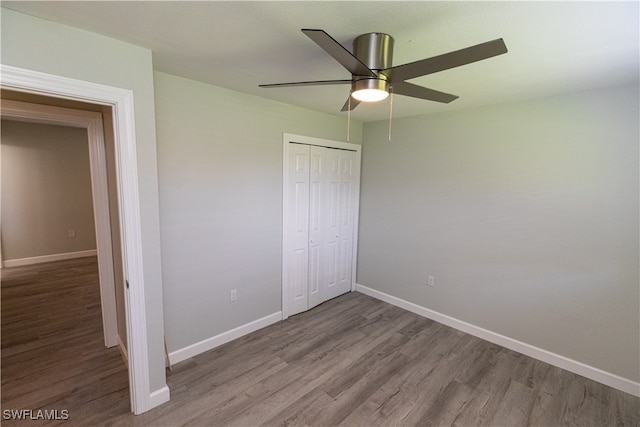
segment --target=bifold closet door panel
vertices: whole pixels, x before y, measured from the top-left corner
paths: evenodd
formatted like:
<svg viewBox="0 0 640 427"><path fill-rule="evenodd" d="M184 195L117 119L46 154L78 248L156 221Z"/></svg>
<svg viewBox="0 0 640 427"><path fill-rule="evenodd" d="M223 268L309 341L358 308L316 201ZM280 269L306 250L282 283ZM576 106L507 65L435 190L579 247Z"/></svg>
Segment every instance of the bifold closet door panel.
<svg viewBox="0 0 640 427"><path fill-rule="evenodd" d="M290 148L287 168L288 180L285 213L287 219L285 227L287 244L284 256L288 256L288 266L285 279L285 287L289 293L286 297L288 301L289 316L308 310L309 266L309 209L310 199L309 194L310 146L300 144L291 144Z"/></svg>
<svg viewBox="0 0 640 427"><path fill-rule="evenodd" d="M331 298L329 295L334 294L338 276L338 250L339 220L340 163L342 151L323 147L312 146L310 156L310 208L309 223L310 235L309 250L310 254L309 265L310 270L309 285L309 309Z"/></svg>
<svg viewBox="0 0 640 427"><path fill-rule="evenodd" d="M341 151L341 156L338 175L339 179L337 184L338 210L337 215L336 240L335 287L329 292L327 300L351 291L354 235L355 231L355 215L357 203L357 182L358 178L357 153L350 151Z"/></svg>
<svg viewBox="0 0 640 427"><path fill-rule="evenodd" d="M309 195L309 274L308 297L308 308L311 308L323 302L323 293L321 289L321 284L323 281L322 256L321 252L324 241L322 230L324 226L323 212L325 196L323 170L324 166L323 157L323 148L314 146L310 146Z"/></svg>

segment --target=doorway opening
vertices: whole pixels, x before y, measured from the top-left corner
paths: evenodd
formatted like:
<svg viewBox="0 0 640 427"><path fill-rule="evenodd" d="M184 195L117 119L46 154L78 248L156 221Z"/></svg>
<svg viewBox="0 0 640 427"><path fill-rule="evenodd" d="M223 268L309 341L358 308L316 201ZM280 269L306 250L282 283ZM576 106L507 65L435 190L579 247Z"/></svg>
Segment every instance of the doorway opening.
<svg viewBox="0 0 640 427"><path fill-rule="evenodd" d="M147 337L147 315L143 266L141 219L138 189L139 182L137 166L136 136L134 114L134 91L0 64L0 85L2 89L29 95L38 95L66 102L82 102L98 106L106 106L111 108L115 151L115 162L119 208L120 232L125 289L124 287L129 384L132 411L136 414L142 413L169 400L169 390L165 383L159 388L151 392L149 351Z"/></svg>
<svg viewBox="0 0 640 427"><path fill-rule="evenodd" d="M105 136L102 114L110 125L111 108L74 103L66 108L55 106L57 100L2 90L2 215L4 230L1 240L3 272L2 278L3 374L3 407L38 407L42 399L59 406L65 406L76 415L83 410L70 403L89 399L99 401L119 396L117 407L126 408L130 403L127 364L125 300L114 163L113 139ZM118 365L118 349L123 358Z"/></svg>
<svg viewBox="0 0 640 427"><path fill-rule="evenodd" d="M19 139L28 132L39 140L52 137L59 140L45 143L32 141L26 155L20 155L20 150L12 150L14 162L26 162L20 175L24 181L38 172L32 162L39 162L54 175L51 179L58 183L48 184L43 181L33 188L24 190L30 193L30 197L16 197L14 205L42 202L33 197L51 199L50 207L56 207L52 213L36 212L32 220L40 223L42 227L39 249L49 253L45 255L6 261L5 265L25 265L46 261L60 260L85 255L87 251L70 251L78 245L61 245L55 240L47 242L47 229L66 219L53 217L51 222L45 221L51 215L67 216L80 223L80 235L89 233L90 224L86 205L70 196L64 186L79 192L76 197L91 198L100 287L104 342L106 347L118 346L127 359L123 280L118 215L119 209L115 192L115 172L113 144L108 149L103 124L103 112L97 111L97 107L75 103L73 108L55 107L55 100L37 96L26 97L14 92L2 90L2 118L6 128L10 122L16 122L12 127L18 132L14 136ZM86 176L74 176L72 170L63 175L62 155L72 162L76 151L82 147L73 148L78 143L82 143L74 129L85 131L90 174L90 196L75 180ZM14 217L15 222L5 235L4 240L17 244L17 236L11 236L17 232L28 233L29 220L20 221ZM86 166L79 159L70 166L81 174ZM24 205L20 212L13 212L27 218L30 208ZM37 188L45 186L56 195L40 193ZM76 239L75 227L69 226L68 237ZM108 124L111 111L109 107L103 107ZM76 204L76 209L65 208L64 202ZM33 157L39 151L50 155ZM37 248L25 248L26 252L37 251ZM29 102L19 101L15 98L27 98ZM4 184L16 187L18 182ZM67 149L56 156L51 154Z"/></svg>

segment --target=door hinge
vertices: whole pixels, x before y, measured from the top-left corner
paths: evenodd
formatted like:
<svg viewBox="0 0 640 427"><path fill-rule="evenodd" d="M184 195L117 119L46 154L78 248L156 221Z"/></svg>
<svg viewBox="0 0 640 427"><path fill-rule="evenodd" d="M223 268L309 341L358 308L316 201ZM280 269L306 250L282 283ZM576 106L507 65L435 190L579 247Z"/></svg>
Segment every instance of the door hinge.
<svg viewBox="0 0 640 427"><path fill-rule="evenodd" d="M125 280L126 284L126 288L129 289L130 286L128 280Z"/></svg>

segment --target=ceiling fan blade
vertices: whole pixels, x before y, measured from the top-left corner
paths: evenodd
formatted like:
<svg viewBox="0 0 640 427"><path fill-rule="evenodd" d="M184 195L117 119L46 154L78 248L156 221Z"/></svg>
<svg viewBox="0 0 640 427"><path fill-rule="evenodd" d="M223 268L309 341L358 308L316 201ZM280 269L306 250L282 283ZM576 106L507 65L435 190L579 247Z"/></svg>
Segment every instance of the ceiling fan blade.
<svg viewBox="0 0 640 427"><path fill-rule="evenodd" d="M343 66L352 74L362 76L376 77L377 75L338 42L323 30L315 29L302 29L301 31L317 44Z"/></svg>
<svg viewBox="0 0 640 427"><path fill-rule="evenodd" d="M380 71L394 82L411 79L417 77L453 68L489 58L495 56L506 53L507 48L502 38L491 41L437 56L390 68Z"/></svg>
<svg viewBox="0 0 640 427"><path fill-rule="evenodd" d="M323 80L319 81L313 81L291 82L285 83L265 84L259 85L259 87L266 88L282 87L305 86L327 85L346 84L351 84L353 80Z"/></svg>
<svg viewBox="0 0 640 427"><path fill-rule="evenodd" d="M341 110L343 112L355 109L357 105L359 105L361 101L355 99L349 95L349 97L343 106Z"/></svg>
<svg viewBox="0 0 640 427"><path fill-rule="evenodd" d="M406 82L397 82L392 84L392 92L396 94L438 102L445 103L449 103L458 98L458 96L434 90Z"/></svg>

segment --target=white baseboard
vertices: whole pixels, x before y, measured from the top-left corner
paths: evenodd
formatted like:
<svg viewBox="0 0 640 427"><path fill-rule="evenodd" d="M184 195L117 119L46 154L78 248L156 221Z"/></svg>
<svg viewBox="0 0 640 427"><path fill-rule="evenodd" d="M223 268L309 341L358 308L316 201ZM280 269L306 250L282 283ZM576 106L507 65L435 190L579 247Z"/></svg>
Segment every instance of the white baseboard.
<svg viewBox="0 0 640 427"><path fill-rule="evenodd" d="M149 398L149 410L169 401L170 399L170 390L167 385L155 391L150 393Z"/></svg>
<svg viewBox="0 0 640 427"><path fill-rule="evenodd" d="M282 320L282 312L279 311L241 326L180 349L169 353L169 360L172 365L209 350L260 329Z"/></svg>
<svg viewBox="0 0 640 427"><path fill-rule="evenodd" d="M630 380L583 363L505 336L440 313L396 297L362 285L356 284L357 291L406 310L485 340L550 364L636 396L640 396L640 383Z"/></svg>
<svg viewBox="0 0 640 427"><path fill-rule="evenodd" d="M7 260L3 260L3 267L13 267L29 265L42 263L56 261L78 258L92 256L97 256L97 249L93 249L91 250L80 251L65 253L55 254L33 257Z"/></svg>

